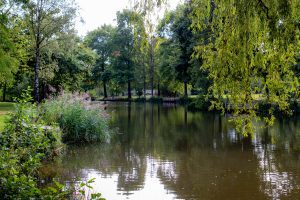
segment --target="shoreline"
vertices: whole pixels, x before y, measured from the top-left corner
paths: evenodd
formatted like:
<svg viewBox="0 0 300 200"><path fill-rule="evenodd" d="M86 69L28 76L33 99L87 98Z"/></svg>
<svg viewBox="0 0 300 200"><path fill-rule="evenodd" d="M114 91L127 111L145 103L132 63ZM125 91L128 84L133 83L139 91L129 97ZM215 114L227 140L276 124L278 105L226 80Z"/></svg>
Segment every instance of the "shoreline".
<svg viewBox="0 0 300 200"><path fill-rule="evenodd" d="M118 102L139 103L148 103L161 104L165 103L172 104L187 106L188 110L196 112L200 111L215 112L219 112L221 111L215 110L211 110L209 109L210 103L208 102L203 99L192 97L185 98L183 97L163 97L143 98L145 97L139 98L135 98L129 99L125 97L114 97L116 98L112 98L102 99L92 100L92 102ZM277 106L276 105L274 113L276 116L287 117L296 116L300 115L300 103L296 102L291 102L290 104L290 108L292 111L292 115L286 115L279 110ZM268 113L268 111L269 105L266 104L262 101L257 101L255 102L259 108L255 110L259 115ZM230 113L230 111L229 111L225 113ZM224 104L225 106L225 101Z"/></svg>

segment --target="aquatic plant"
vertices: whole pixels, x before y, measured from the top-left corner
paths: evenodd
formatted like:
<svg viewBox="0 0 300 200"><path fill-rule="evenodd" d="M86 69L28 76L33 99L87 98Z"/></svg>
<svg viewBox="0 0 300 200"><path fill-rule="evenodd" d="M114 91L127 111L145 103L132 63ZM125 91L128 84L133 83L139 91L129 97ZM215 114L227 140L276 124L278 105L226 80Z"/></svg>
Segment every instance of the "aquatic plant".
<svg viewBox="0 0 300 200"><path fill-rule="evenodd" d="M109 141L110 137L108 123L108 115L104 112L104 108L100 105L93 105L89 99L88 95L81 95L77 93L73 94L65 93L51 99L45 101L42 106L44 120L50 125L53 124L58 124L61 129L63 133L63 142L67 143L72 142L78 143L79 142L87 142L100 141L105 142Z"/></svg>

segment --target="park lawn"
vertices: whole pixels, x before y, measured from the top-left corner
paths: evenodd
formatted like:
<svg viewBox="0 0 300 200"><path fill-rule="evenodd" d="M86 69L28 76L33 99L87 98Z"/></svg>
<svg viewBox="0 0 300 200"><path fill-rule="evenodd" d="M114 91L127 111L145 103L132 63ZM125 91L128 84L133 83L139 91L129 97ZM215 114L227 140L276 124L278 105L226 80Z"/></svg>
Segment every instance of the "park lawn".
<svg viewBox="0 0 300 200"><path fill-rule="evenodd" d="M6 102L0 102L0 130L1 132L4 128L5 124L8 119L8 114L14 111L14 103Z"/></svg>

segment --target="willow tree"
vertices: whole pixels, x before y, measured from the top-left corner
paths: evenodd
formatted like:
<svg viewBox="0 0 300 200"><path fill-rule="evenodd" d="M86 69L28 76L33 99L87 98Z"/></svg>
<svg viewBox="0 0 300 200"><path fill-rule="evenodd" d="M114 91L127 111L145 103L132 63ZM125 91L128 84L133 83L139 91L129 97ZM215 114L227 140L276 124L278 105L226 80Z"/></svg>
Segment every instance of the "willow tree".
<svg viewBox="0 0 300 200"><path fill-rule="evenodd" d="M28 24L29 29L32 40L33 46L32 48L34 52L34 72L35 76L34 81L34 96L36 101L39 101L39 76L41 61L41 53L42 49L57 38L57 34L62 33L71 28L72 28L76 13L76 7L73 0L31 0L27 7L26 17Z"/></svg>
<svg viewBox="0 0 300 200"><path fill-rule="evenodd" d="M222 111L233 110L235 115L245 114L236 120L239 129L242 133L246 134L253 131L251 123L251 117L255 115L254 111L257 106L257 101L255 101L253 94L260 94L261 100L270 105L269 114L265 119L269 124L274 120L273 113L275 107L284 112L291 113L289 106L293 94L297 93L298 80L292 69L295 64L296 55L299 53L300 42L299 40L300 4L299 0L213 0L192 0L193 11L191 15L193 31L206 33L199 45L195 47L195 57L204 59L202 68L208 72L209 76L213 83L210 89L210 94L216 99L211 102L213 108L221 109ZM224 98L226 98L228 103L224 105Z"/></svg>

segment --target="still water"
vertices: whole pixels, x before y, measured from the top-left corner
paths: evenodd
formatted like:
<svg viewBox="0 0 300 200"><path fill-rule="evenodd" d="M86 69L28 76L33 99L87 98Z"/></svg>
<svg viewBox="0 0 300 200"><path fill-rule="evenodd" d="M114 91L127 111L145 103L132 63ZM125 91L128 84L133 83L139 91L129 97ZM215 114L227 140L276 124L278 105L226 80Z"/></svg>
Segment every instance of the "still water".
<svg viewBox="0 0 300 200"><path fill-rule="evenodd" d="M277 121L272 128L262 128L261 123L257 123L256 134L251 138L244 138L235 132L233 125L228 122L228 118L213 113L194 113L187 111L184 107L171 105L163 105L116 103L110 103L107 110L112 115L112 127L118 128L117 133L109 145L97 144L85 146L70 146L63 157L52 166L52 170L56 177L67 182L78 178L87 179L95 178L94 191L99 192L108 200L130 199L139 200L196 199L220 199L224 200L243 199L287 199L296 200L300 199L300 119L286 120Z"/></svg>

